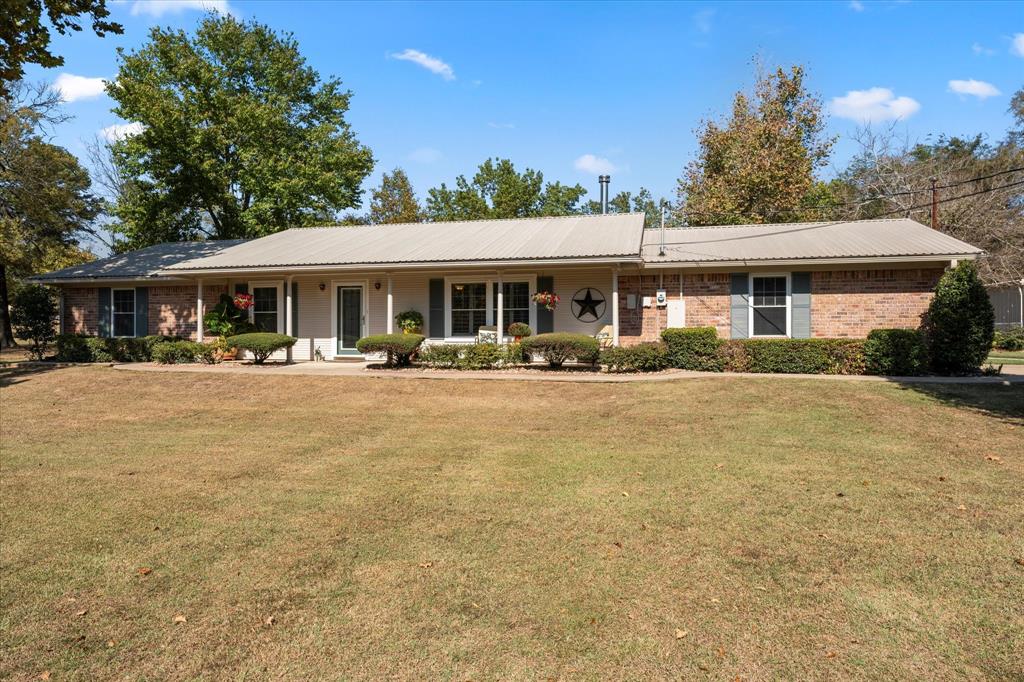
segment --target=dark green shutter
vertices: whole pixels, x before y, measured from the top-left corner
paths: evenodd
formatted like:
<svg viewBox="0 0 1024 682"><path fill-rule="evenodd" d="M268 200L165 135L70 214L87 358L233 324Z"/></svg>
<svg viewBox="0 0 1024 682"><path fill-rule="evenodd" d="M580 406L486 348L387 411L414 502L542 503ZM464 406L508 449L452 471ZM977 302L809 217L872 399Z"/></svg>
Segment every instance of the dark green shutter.
<svg viewBox="0 0 1024 682"><path fill-rule="evenodd" d="M444 303L444 279L429 279L429 336L432 338L443 338L445 334Z"/></svg>
<svg viewBox="0 0 1024 682"><path fill-rule="evenodd" d="M731 338L740 339L749 337L749 294L748 290L749 280L748 273L731 273Z"/></svg>
<svg viewBox="0 0 1024 682"><path fill-rule="evenodd" d="M112 334L111 325L112 321L111 310L111 287L100 287L98 290L98 336L109 338Z"/></svg>
<svg viewBox="0 0 1024 682"><path fill-rule="evenodd" d="M142 337L148 335L148 287L135 287L135 336Z"/></svg>
<svg viewBox="0 0 1024 682"><path fill-rule="evenodd" d="M811 275L807 272L794 272L791 276L791 338L811 338Z"/></svg>
<svg viewBox="0 0 1024 682"><path fill-rule="evenodd" d="M536 308L537 333L549 333L554 331L554 313L541 305L537 305ZM545 291L554 292L553 276L542 276L537 278L537 292Z"/></svg>
<svg viewBox="0 0 1024 682"><path fill-rule="evenodd" d="M235 283L234 289L235 289L234 293L239 294L248 293L248 283Z"/></svg>
<svg viewBox="0 0 1024 682"><path fill-rule="evenodd" d="M299 288L297 282L292 282L291 286L292 288L291 292L292 304L291 308L292 316L292 337L299 337L298 324L299 317L298 312L298 292Z"/></svg>

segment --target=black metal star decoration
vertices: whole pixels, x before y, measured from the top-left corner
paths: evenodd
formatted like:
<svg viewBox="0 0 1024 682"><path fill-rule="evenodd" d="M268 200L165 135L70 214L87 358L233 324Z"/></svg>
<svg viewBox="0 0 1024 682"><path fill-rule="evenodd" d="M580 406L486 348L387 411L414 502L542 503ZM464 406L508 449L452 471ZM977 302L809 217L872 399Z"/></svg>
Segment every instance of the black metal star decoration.
<svg viewBox="0 0 1024 682"><path fill-rule="evenodd" d="M581 298L574 298L572 302L579 307L576 317L582 321L589 321L596 320L601 316L598 312L598 307L603 305L605 302L603 298L594 298L591 288L586 288L585 295ZM589 320L585 319L587 315L591 316Z"/></svg>

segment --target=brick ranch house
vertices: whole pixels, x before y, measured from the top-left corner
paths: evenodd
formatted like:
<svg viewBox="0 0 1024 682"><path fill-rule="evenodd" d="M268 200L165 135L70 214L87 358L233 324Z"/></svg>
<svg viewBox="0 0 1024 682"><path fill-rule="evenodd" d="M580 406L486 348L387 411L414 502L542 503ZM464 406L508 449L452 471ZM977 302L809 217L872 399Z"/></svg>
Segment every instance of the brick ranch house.
<svg viewBox="0 0 1024 682"><path fill-rule="evenodd" d="M62 332L107 336L177 335L202 340L205 333L197 323L223 293L248 292L256 299L251 318L260 329L290 334L299 338L290 355L295 361L356 355L355 342L361 336L394 331L396 314L416 309L425 317L424 332L432 342L470 343L483 325L506 329L511 322L527 322L537 333L559 331L608 336L614 344L628 345L655 339L667 327L714 326L722 338L775 337L863 337L874 327L917 327L943 270L961 260L979 257L981 250L908 219L657 229L644 229L643 213L458 222L291 229L250 241L217 241L162 244L37 276L35 281L56 286L60 290ZM531 301L537 291L556 292L562 301L553 312Z"/></svg>

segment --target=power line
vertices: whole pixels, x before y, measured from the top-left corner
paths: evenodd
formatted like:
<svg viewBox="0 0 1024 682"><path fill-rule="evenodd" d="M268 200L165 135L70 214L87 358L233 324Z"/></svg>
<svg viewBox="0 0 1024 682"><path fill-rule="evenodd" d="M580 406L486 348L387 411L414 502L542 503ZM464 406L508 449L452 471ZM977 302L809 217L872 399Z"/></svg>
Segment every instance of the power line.
<svg viewBox="0 0 1024 682"><path fill-rule="evenodd" d="M938 204L942 204L967 198L990 192L997 191L1021 185L1024 185L1024 180L1020 180L997 187L979 190L975 192L939 200L934 203ZM899 209L882 214L876 217L884 217L898 213L902 213L932 207L932 201L924 204L920 204L906 208Z"/></svg>

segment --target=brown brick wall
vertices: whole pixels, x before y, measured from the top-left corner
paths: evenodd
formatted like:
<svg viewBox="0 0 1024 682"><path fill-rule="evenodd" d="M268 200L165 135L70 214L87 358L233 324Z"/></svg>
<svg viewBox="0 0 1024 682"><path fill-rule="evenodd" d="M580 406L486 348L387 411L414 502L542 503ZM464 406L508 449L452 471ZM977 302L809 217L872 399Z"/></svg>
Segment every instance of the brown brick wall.
<svg viewBox="0 0 1024 682"><path fill-rule="evenodd" d="M148 286L148 322L146 331L138 330L139 336L149 334L176 335L194 339L197 331L196 303L197 287L187 285L175 286ZM98 305L98 287L64 287L64 322L67 333L99 334ZM218 301L220 294L226 291L223 285L204 285L204 300L207 310Z"/></svg>
<svg viewBox="0 0 1024 682"><path fill-rule="evenodd" d="M863 338L874 328L917 328L931 300L934 288L943 273L943 268L926 269L841 271L812 272L811 280L811 323L813 337L842 337Z"/></svg>
<svg viewBox="0 0 1024 682"><path fill-rule="evenodd" d="M916 328L931 299L933 289L943 272L942 268L925 269L832 271L812 272L811 333L814 337L862 338L872 329L884 327ZM667 325L666 308L641 308L642 296L655 296L659 283L659 275L619 275L620 344L629 345L658 339ZM731 316L730 273L725 273L683 274L683 297L685 301L685 320L688 327L711 326L716 328L721 339L730 337ZM665 274L664 284L669 300L679 299L679 276ZM637 295L637 309L627 309L627 294Z"/></svg>

